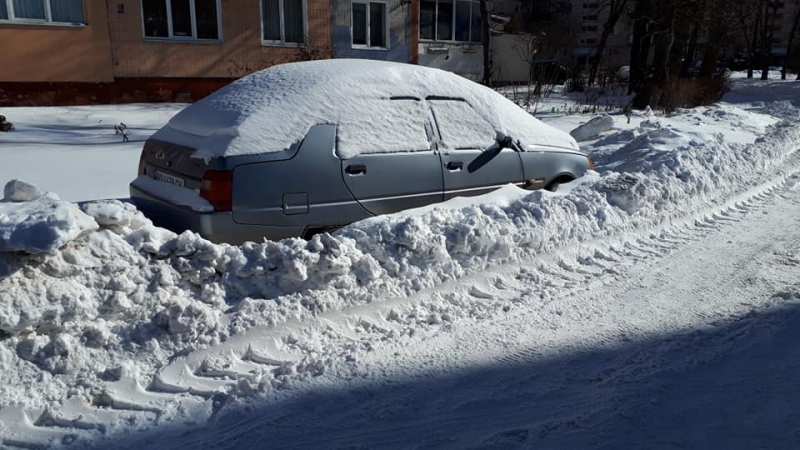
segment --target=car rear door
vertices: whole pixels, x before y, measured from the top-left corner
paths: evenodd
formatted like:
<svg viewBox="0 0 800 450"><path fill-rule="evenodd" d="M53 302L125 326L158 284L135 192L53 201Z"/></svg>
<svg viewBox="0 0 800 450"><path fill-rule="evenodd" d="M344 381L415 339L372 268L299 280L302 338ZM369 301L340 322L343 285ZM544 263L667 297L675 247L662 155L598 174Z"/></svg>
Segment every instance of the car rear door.
<svg viewBox="0 0 800 450"><path fill-rule="evenodd" d="M439 143L438 147L443 170L445 200L455 197L479 195L491 191L509 183L521 185L523 181L523 173L521 161L518 152L510 148L500 148L496 141L496 133L492 126L472 108L470 104L462 99L442 98L428 98L438 132Z"/></svg>
<svg viewBox="0 0 800 450"><path fill-rule="evenodd" d="M431 136L433 132L423 102L416 98L404 97L376 101L369 110L355 111L347 117L340 119L337 129L337 154L341 161L341 171L344 182L353 197L371 214L384 214L443 201L442 169L439 157L432 147Z"/></svg>

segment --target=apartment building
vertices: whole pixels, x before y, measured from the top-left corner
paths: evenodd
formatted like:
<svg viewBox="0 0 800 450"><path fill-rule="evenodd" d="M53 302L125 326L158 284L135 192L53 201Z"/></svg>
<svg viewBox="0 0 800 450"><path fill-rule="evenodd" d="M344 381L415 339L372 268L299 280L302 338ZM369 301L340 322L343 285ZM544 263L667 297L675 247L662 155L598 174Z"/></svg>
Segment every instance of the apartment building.
<svg viewBox="0 0 800 450"><path fill-rule="evenodd" d="M237 78L275 64L304 59L339 57L369 57L407 62L416 55L413 15L417 0L354 1L330 0L0 0L0 42L11 43L0 54L0 105L23 104L59 104L128 101L190 101L198 99Z"/></svg>

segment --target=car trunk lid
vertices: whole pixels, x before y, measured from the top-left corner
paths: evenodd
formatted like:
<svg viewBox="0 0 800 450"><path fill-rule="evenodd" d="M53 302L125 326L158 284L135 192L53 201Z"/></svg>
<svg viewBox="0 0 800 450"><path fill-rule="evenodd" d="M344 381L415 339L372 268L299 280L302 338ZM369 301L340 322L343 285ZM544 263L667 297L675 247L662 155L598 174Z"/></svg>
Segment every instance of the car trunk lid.
<svg viewBox="0 0 800 450"><path fill-rule="evenodd" d="M200 189L203 175L208 168L208 164L203 159L193 158L194 149L176 144L149 138L145 143L142 153L144 168L143 174L160 181L191 189Z"/></svg>

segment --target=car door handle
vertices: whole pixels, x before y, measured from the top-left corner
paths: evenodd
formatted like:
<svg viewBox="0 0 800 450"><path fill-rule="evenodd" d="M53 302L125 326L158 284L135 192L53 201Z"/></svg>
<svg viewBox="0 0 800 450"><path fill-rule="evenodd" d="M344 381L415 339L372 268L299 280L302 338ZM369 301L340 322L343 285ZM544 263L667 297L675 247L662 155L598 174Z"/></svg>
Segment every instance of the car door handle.
<svg viewBox="0 0 800 450"><path fill-rule="evenodd" d="M345 172L350 175L361 175L366 173L366 166L362 164L353 164L355 165L350 165L346 167Z"/></svg>
<svg viewBox="0 0 800 450"><path fill-rule="evenodd" d="M445 168L451 171L457 171L461 170L463 166L463 162L459 161L450 161L445 164Z"/></svg>

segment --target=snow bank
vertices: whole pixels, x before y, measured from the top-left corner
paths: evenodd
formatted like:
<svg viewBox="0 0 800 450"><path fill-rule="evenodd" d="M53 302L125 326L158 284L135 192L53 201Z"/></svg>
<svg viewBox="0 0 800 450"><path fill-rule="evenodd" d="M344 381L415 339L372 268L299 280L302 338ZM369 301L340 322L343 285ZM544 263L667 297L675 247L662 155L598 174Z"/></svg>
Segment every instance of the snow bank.
<svg viewBox="0 0 800 450"><path fill-rule="evenodd" d="M18 180L13 180L5 185L5 201L0 202L0 252L23 252L31 254L54 251L87 232L97 228L96 222L81 212L79 208L72 204L61 200L57 195L49 193L42 196L37 187Z"/></svg>
<svg viewBox="0 0 800 450"><path fill-rule="evenodd" d="M576 141L580 142L588 140L598 136L603 133L613 128L614 124L613 118L607 114L602 114L604 115L597 116L585 123L572 130L570 134Z"/></svg>
<svg viewBox="0 0 800 450"><path fill-rule="evenodd" d="M463 98L494 130L492 137L499 133L519 139L524 147L531 145L544 145L578 150L578 146L569 135L542 123L496 92L450 72L413 65L377 61L339 59L278 65L240 79L180 112L153 137L197 149L193 156L206 159L218 156L231 156L281 151L300 141L312 125L328 123L340 124L339 143L341 157L349 157L363 153L426 149L429 145L420 113L428 97Z"/></svg>
<svg viewBox="0 0 800 450"><path fill-rule="evenodd" d="M641 127L613 134L599 141L593 154L599 171L578 181L567 195L506 188L483 199L462 199L407 212L374 218L346 227L333 235L322 234L307 242L298 239L233 246L215 245L190 232L177 235L152 226L144 218L134 218L128 205L89 204L83 207L102 227L81 240L81 244L48 256L10 259L12 265L25 265L29 270L11 275L15 305L14 310L59 323L66 319L92 322L100 315L121 339L158 339L182 336L181 346L205 336L209 343L252 326L281 322L294 317L365 303L378 296L405 295L502 261L514 261L576 241L638 229L698 211L742 191L773 174L788 151L800 145L800 133L785 122L774 130L774 139L749 146L727 143L718 135L705 139L695 133L678 131L654 121L645 121ZM42 280L49 280L48 292L70 292L64 298L80 298L81 310L51 310L52 299L41 301ZM5 319L0 330L9 333L46 324L29 319Z"/></svg>

